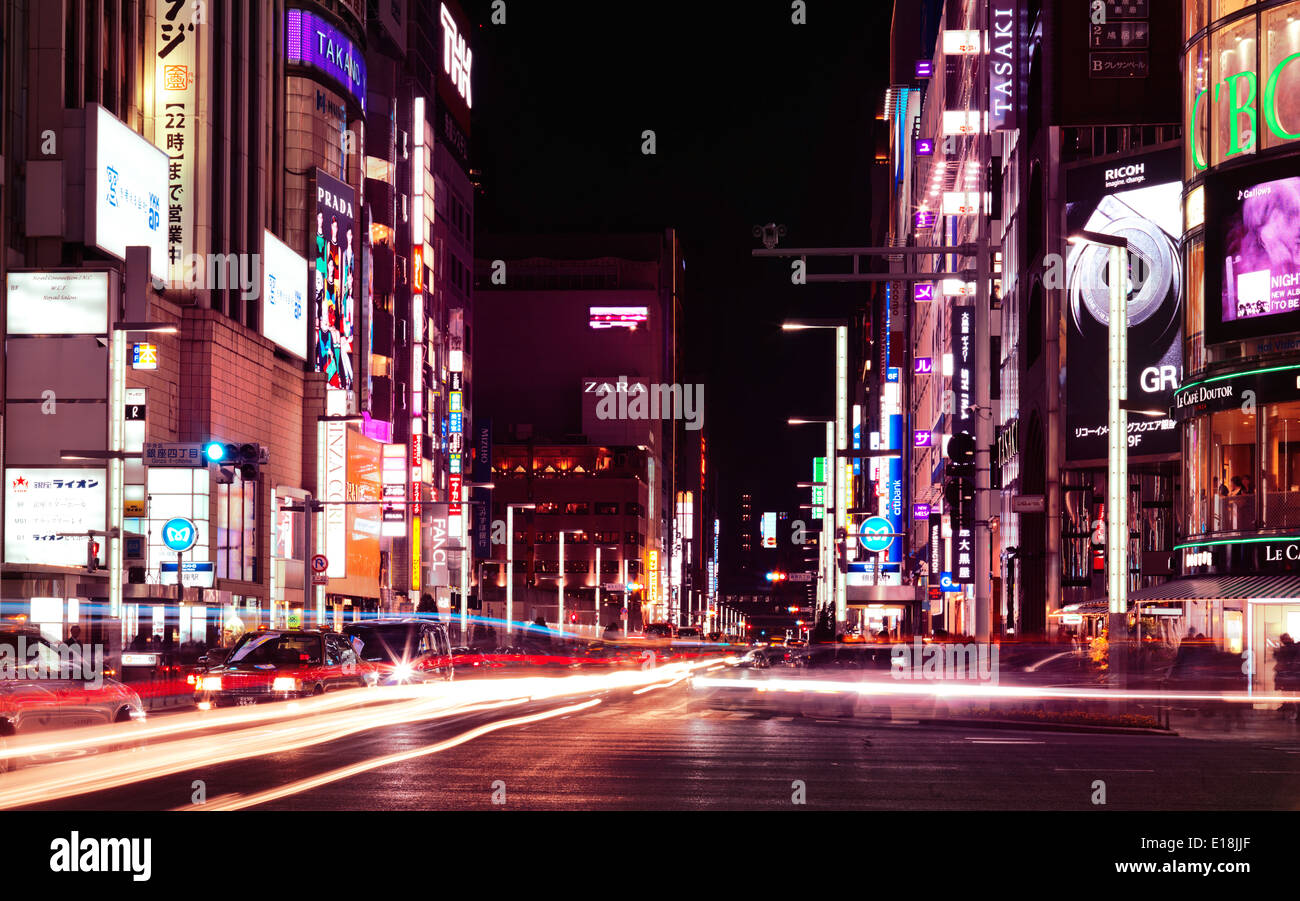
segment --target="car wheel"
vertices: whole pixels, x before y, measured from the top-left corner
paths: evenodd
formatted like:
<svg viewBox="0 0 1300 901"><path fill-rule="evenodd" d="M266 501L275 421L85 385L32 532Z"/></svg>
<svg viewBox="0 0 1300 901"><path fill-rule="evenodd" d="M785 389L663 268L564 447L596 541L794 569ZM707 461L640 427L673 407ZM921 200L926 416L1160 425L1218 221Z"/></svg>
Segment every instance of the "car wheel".
<svg viewBox="0 0 1300 901"><path fill-rule="evenodd" d="M315 696L324 695L324 687L320 684L316 684L312 690L311 695Z"/></svg>

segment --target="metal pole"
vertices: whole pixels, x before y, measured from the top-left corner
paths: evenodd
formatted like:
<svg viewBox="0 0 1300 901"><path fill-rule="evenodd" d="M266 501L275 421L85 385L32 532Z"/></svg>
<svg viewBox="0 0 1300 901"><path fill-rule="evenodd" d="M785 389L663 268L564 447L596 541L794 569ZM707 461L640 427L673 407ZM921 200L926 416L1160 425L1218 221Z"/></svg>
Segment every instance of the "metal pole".
<svg viewBox="0 0 1300 901"><path fill-rule="evenodd" d="M976 437L975 570L975 601L974 620L976 641L987 642L990 638L991 629L990 476L990 457L992 416L990 406L990 373L996 361L987 358L990 347L990 295L991 281L989 220L983 208L983 198L991 188L988 177L991 155L991 139L986 126L980 130L978 156L981 169L981 215L977 217L976 290L976 305L974 321L975 353L984 357L984 365L975 366ZM987 122L989 93L986 51L981 43L977 114ZM979 3L976 11L977 33L982 33L987 26L987 4Z"/></svg>
<svg viewBox="0 0 1300 901"><path fill-rule="evenodd" d="M562 628L564 620L564 538L565 530L559 529L559 569L557 577L558 606L557 619L557 629Z"/></svg>
<svg viewBox="0 0 1300 901"><path fill-rule="evenodd" d="M513 619L513 507L507 503L507 557L506 580L506 600L505 623L507 645L509 640Z"/></svg>
<svg viewBox="0 0 1300 901"><path fill-rule="evenodd" d="M1127 415L1123 405L1127 398L1127 250L1121 246L1111 246L1110 251L1110 286L1108 336L1110 366L1108 432L1108 516L1108 569L1110 667L1113 679L1122 689L1127 661L1125 655L1128 567L1128 452Z"/></svg>
<svg viewBox="0 0 1300 901"><path fill-rule="evenodd" d="M595 555L596 565L595 598L595 615L594 619L598 632L600 624L600 604L601 576L600 545L597 543Z"/></svg>
<svg viewBox="0 0 1300 901"><path fill-rule="evenodd" d="M316 507L314 497L309 493L305 496L303 505L304 509L304 578L306 587L304 597L303 626L307 626L309 602L314 609L315 623L318 626L323 625L323 604L318 599L314 573L311 567L311 561L316 551L314 521Z"/></svg>

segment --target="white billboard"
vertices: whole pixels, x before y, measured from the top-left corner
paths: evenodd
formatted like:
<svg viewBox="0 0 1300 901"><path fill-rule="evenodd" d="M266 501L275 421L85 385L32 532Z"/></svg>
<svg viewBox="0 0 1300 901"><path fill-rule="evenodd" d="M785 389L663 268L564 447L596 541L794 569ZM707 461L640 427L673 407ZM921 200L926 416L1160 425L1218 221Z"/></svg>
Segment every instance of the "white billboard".
<svg viewBox="0 0 1300 901"><path fill-rule="evenodd" d="M125 260L127 246L151 247L150 270L155 278L165 281L168 269L165 208L168 191L168 156L97 103L88 103L85 108L87 160L86 244Z"/></svg>
<svg viewBox="0 0 1300 901"><path fill-rule="evenodd" d="M107 475L103 468L59 468L9 467L5 470L5 512L4 549L6 563L83 567L87 559L87 540L83 533L80 537L60 537L58 533L81 533L105 530ZM100 545L99 561L102 567L107 559L107 540L96 538Z"/></svg>
<svg viewBox="0 0 1300 901"><path fill-rule="evenodd" d="M7 299L7 334L73 334L102 335L108 333L109 277L107 272L79 271L75 272L9 272L6 278Z"/></svg>
<svg viewBox="0 0 1300 901"><path fill-rule="evenodd" d="M287 351L303 359L307 360L307 260L292 250L268 231L264 231L263 256L262 331L265 336Z"/></svg>

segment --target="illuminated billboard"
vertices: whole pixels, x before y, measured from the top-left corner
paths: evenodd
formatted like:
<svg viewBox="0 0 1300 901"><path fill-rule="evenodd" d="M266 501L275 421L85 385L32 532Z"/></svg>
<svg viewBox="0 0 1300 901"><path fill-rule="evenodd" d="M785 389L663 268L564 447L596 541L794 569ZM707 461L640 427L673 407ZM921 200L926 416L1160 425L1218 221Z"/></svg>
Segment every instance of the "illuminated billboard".
<svg viewBox="0 0 1300 901"><path fill-rule="evenodd" d="M777 547L776 529L776 512L765 512L762 516L760 523L760 534L762 541L762 547L767 548L773 548Z"/></svg>
<svg viewBox="0 0 1300 901"><path fill-rule="evenodd" d="M596 329L623 328L630 330L634 330L640 325L648 321L648 308L644 306L634 307L612 306L590 306L589 311L589 328Z"/></svg>
<svg viewBox="0 0 1300 901"><path fill-rule="evenodd" d="M1128 360L1128 397L1145 408L1167 410L1182 373L1182 301L1184 290L1182 263L1178 247L1181 236L1181 159L1178 147L1111 159L1066 170L1066 213L1067 235L1084 230L1126 238L1129 243ZM1099 460L1107 457L1107 405L1110 248L1095 244L1073 244L1066 258L1066 459ZM1131 454L1171 454L1179 451L1178 433L1172 418L1129 417L1129 448Z"/></svg>
<svg viewBox="0 0 1300 901"><path fill-rule="evenodd" d="M127 247L141 245L150 247L150 272L156 279L165 280L168 272L167 233L163 204L168 192L168 155L96 103L87 103L85 107L86 153L86 244L125 260Z"/></svg>
<svg viewBox="0 0 1300 901"><path fill-rule="evenodd" d="M263 260L262 333L280 347L302 359L307 359L307 261L274 236L270 231L264 231Z"/></svg>
<svg viewBox="0 0 1300 901"><path fill-rule="evenodd" d="M1207 343L1300 331L1300 182L1293 159L1253 165L1212 177L1206 182L1205 213L1205 331Z"/></svg>
<svg viewBox="0 0 1300 901"><path fill-rule="evenodd" d="M108 333L109 281L108 272L78 271L58 272L11 272L6 275L7 295L7 334L104 334Z"/></svg>
<svg viewBox="0 0 1300 901"><path fill-rule="evenodd" d="M314 228L310 240L310 272L314 297L314 345L312 352L314 371L326 373L327 387L348 390L353 387L353 361L355 329L356 248L359 244L355 215L356 194L352 188L317 168L315 174L316 195Z"/></svg>

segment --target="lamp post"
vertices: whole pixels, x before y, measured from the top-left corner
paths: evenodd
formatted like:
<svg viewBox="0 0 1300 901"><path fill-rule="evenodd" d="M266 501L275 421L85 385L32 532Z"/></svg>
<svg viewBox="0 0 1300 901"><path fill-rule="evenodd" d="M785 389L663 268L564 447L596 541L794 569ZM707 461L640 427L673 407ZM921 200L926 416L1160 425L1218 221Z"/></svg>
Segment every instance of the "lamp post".
<svg viewBox="0 0 1300 901"><path fill-rule="evenodd" d="M557 574L557 592L558 596L557 629L562 629L564 620L564 581L565 577L564 562L564 537L566 533L575 534L584 534L584 530L578 529L559 529L558 533L559 539L559 570Z"/></svg>
<svg viewBox="0 0 1300 901"><path fill-rule="evenodd" d="M782 323L782 331L799 331L811 329L833 329L835 333L835 355L834 410L828 425L827 465L831 470L831 496L828 500L827 511L831 514L830 531L832 539L845 524L842 513L849 505L848 494L849 482L840 469L843 464L835 452L848 450L848 431L849 357L848 340L849 320L842 318L817 318L800 320L787 320ZM834 556L829 556L827 561L831 568L830 601L834 606L835 623L841 628L847 619L847 601L845 585L837 576Z"/></svg>
<svg viewBox="0 0 1300 901"><path fill-rule="evenodd" d="M822 601L833 611L836 624L842 624L846 618L846 611L840 603L834 544L841 507L833 500L838 496L839 480L839 459L836 454L836 423L835 419L801 418L792 417L787 420L787 425L824 424L826 429L827 452L827 466L830 472L829 487L823 498L823 531L829 534L829 540L822 540L819 546L824 589Z"/></svg>
<svg viewBox="0 0 1300 901"><path fill-rule="evenodd" d="M506 584L506 640L510 640L513 622L513 512L516 508L521 509L535 509L536 505L532 503L515 503L506 505L507 511L507 561Z"/></svg>
<svg viewBox="0 0 1300 901"><path fill-rule="evenodd" d="M1128 240L1122 237L1091 231L1082 231L1068 239L1071 244L1091 244L1109 248L1108 360L1109 366L1108 401L1107 560L1107 590L1109 601L1109 625L1110 667L1112 680L1122 688L1127 661L1122 637L1127 633L1128 547L1129 530L1128 511L1127 357L1128 295Z"/></svg>

